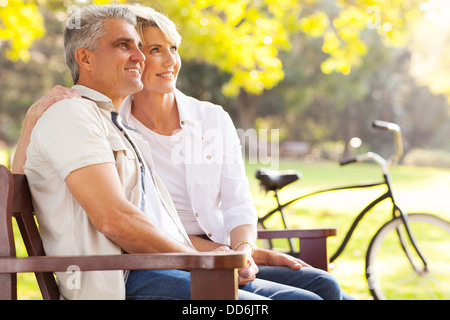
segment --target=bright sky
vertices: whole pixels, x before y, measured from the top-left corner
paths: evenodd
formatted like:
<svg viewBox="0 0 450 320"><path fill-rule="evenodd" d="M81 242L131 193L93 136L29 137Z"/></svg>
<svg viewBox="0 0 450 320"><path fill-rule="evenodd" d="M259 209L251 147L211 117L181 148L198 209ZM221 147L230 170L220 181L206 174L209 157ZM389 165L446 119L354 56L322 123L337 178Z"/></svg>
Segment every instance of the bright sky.
<svg viewBox="0 0 450 320"><path fill-rule="evenodd" d="M449 25L450 23L450 1L446 0L431 0L431 1L423 3L420 7L425 13L427 19L433 21L436 25L440 26Z"/></svg>
<svg viewBox="0 0 450 320"><path fill-rule="evenodd" d="M411 70L413 75L423 84L428 85L433 92L437 94L445 93L450 96L450 59L448 58L450 34L450 0L432 0L422 4L421 7L425 14L425 19L417 23L414 30L414 38L410 45L412 52Z"/></svg>

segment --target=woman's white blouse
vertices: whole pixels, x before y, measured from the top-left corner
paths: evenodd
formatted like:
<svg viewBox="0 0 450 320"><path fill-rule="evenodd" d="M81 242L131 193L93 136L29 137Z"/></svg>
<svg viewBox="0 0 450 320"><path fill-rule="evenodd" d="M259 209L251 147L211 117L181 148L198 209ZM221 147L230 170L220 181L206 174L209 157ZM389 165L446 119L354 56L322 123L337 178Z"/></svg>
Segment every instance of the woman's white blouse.
<svg viewBox="0 0 450 320"><path fill-rule="evenodd" d="M165 184L171 195L178 212L189 234L206 233L213 241L229 245L231 231L237 226L247 224L256 224L257 220L256 210L253 204L245 171L240 142L230 116L220 106L192 98L176 90L175 94L179 112L181 130L170 137L159 137L149 134L131 114L131 99L125 102L121 109L120 113L127 125L141 132L145 140L149 143L152 155L144 155L145 159L154 163L157 172ZM170 150L160 145L165 138L169 138ZM162 148L166 150L161 153Z"/></svg>

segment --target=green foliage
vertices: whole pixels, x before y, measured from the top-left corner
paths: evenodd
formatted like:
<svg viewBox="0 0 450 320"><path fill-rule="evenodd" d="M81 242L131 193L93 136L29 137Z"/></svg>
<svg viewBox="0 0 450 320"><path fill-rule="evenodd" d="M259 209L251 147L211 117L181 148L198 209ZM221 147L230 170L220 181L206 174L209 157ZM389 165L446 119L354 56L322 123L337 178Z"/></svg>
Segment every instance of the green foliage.
<svg viewBox="0 0 450 320"><path fill-rule="evenodd" d="M426 29L416 22L423 14L418 7L427 0L235 0L166 0L140 0L140 4L151 6L165 13L176 23L183 38L180 50L184 66L178 84L183 91L196 97L223 105L234 118L236 125L248 128L254 126L255 119L261 117L274 128L279 128L286 139L305 141L313 145L325 140L342 141L358 136L369 143L370 136L366 131L371 120L378 117L392 121L398 121L407 132L408 146L440 148L449 131L448 118L441 101L419 86L409 75L405 44L409 38L412 27ZM82 6L90 3L105 4L113 0L86 1L82 0L51 1L47 0L0 0L0 42L1 48L0 67L2 74L0 81L0 139L13 143L20 128L20 119L29 105L55 84L70 85L62 59L61 36L67 10L70 5ZM419 54L416 65L423 68L416 72L421 75L421 83L431 87L434 93L448 93L446 57L442 52L433 68L423 69L430 63L420 63L425 53L418 51L420 44L413 46ZM436 57L435 46L430 44L427 55ZM446 45L445 34L432 43ZM134 3L134 0L121 0L113 2ZM423 105L427 106L426 117L422 111ZM48 35L38 39L45 29ZM420 39L432 37L426 32ZM37 39L30 48L31 39ZM21 14L30 18L19 18ZM14 125L3 125L15 121Z"/></svg>
<svg viewBox="0 0 450 320"><path fill-rule="evenodd" d="M280 51L287 51L291 49L291 34L301 31L308 37L323 38L322 50L329 56L321 63L321 71L327 74L337 72L348 75L352 69L361 65L361 59L366 55L368 48L362 37L367 28L374 29L386 40L386 44L394 45L402 43L405 27L417 18L417 7L421 0L394 0L386 1L364 0L355 1L351 0L324 1L270 0L265 1L255 0L173 0L162 1L157 5L175 21L180 28L184 41L181 51L184 59L206 62L231 75L229 81L223 85L223 94L235 98L242 89L251 94L259 95L275 86L284 79L283 65L279 55ZM7 39L11 41L11 48L8 52L8 57L12 59L20 58L25 61L30 58L27 51L34 39L42 35L44 31L43 22L35 1L21 2L14 0L2 0L3 8L0 15L4 27L0 34L0 39ZM111 0L97 0L91 2L99 4L111 3ZM155 6L155 1L140 1L145 5ZM39 4L46 4L45 0L39 0Z"/></svg>
<svg viewBox="0 0 450 320"><path fill-rule="evenodd" d="M6 56L10 59L14 61L20 60L25 61L29 61L30 57L28 49L36 38L43 36L45 32L43 18L35 2L31 1L7 0L0 0L0 45L2 44L1 40L6 40L10 42L10 47L5 52Z"/></svg>
<svg viewBox="0 0 450 320"><path fill-rule="evenodd" d="M252 1L248 0L232 1L216 1L212 0L194 1L170 1L161 2L161 7L176 23L179 27L183 38L183 44L180 50L183 59L206 62L231 75L229 80L223 87L223 92L229 96L237 96L241 88L252 94L260 94L266 89L270 89L281 81L284 76L281 60L278 55L279 50L290 50L289 28L293 26L292 22L299 13L301 9L298 1L275 0L267 1Z"/></svg>

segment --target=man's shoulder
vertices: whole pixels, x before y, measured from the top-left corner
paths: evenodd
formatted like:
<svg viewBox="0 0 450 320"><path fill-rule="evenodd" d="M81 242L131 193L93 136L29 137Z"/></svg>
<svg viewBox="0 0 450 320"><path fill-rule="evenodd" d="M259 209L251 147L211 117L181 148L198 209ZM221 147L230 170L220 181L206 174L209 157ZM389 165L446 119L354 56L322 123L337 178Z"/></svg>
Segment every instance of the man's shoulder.
<svg viewBox="0 0 450 320"><path fill-rule="evenodd" d="M60 125L65 124L70 126L70 124L95 123L99 124L102 122L100 110L94 102L90 100L82 98L72 98L66 99L57 102L47 109L38 121L34 129L44 126L46 127L50 126L54 126L58 123L57 127L61 129Z"/></svg>
<svg viewBox="0 0 450 320"><path fill-rule="evenodd" d="M83 98L74 97L67 99L61 100L52 105L49 109L45 111L42 117L50 117L59 115L64 116L75 114L89 113L93 113L98 114L98 109L97 105L93 101Z"/></svg>
<svg viewBox="0 0 450 320"><path fill-rule="evenodd" d="M33 130L32 136L41 137L45 139L58 139L58 137L67 137L67 135L79 134L89 127L91 132L95 127L104 132L105 125L104 120L97 105L91 100L80 98L73 98L69 99L65 99L57 102L44 112L40 119L37 122Z"/></svg>

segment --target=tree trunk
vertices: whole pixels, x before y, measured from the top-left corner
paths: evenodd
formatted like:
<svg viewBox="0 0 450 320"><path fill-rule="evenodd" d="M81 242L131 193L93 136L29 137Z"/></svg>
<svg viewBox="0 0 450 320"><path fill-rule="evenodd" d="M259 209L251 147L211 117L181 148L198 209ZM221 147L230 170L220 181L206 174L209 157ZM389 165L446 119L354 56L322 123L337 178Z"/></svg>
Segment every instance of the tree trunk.
<svg viewBox="0 0 450 320"><path fill-rule="evenodd" d="M242 90L239 96L238 101L239 101L238 106L238 117L239 127L244 130L250 129L255 127L256 113L256 106L258 99L259 101L259 96L250 94Z"/></svg>

